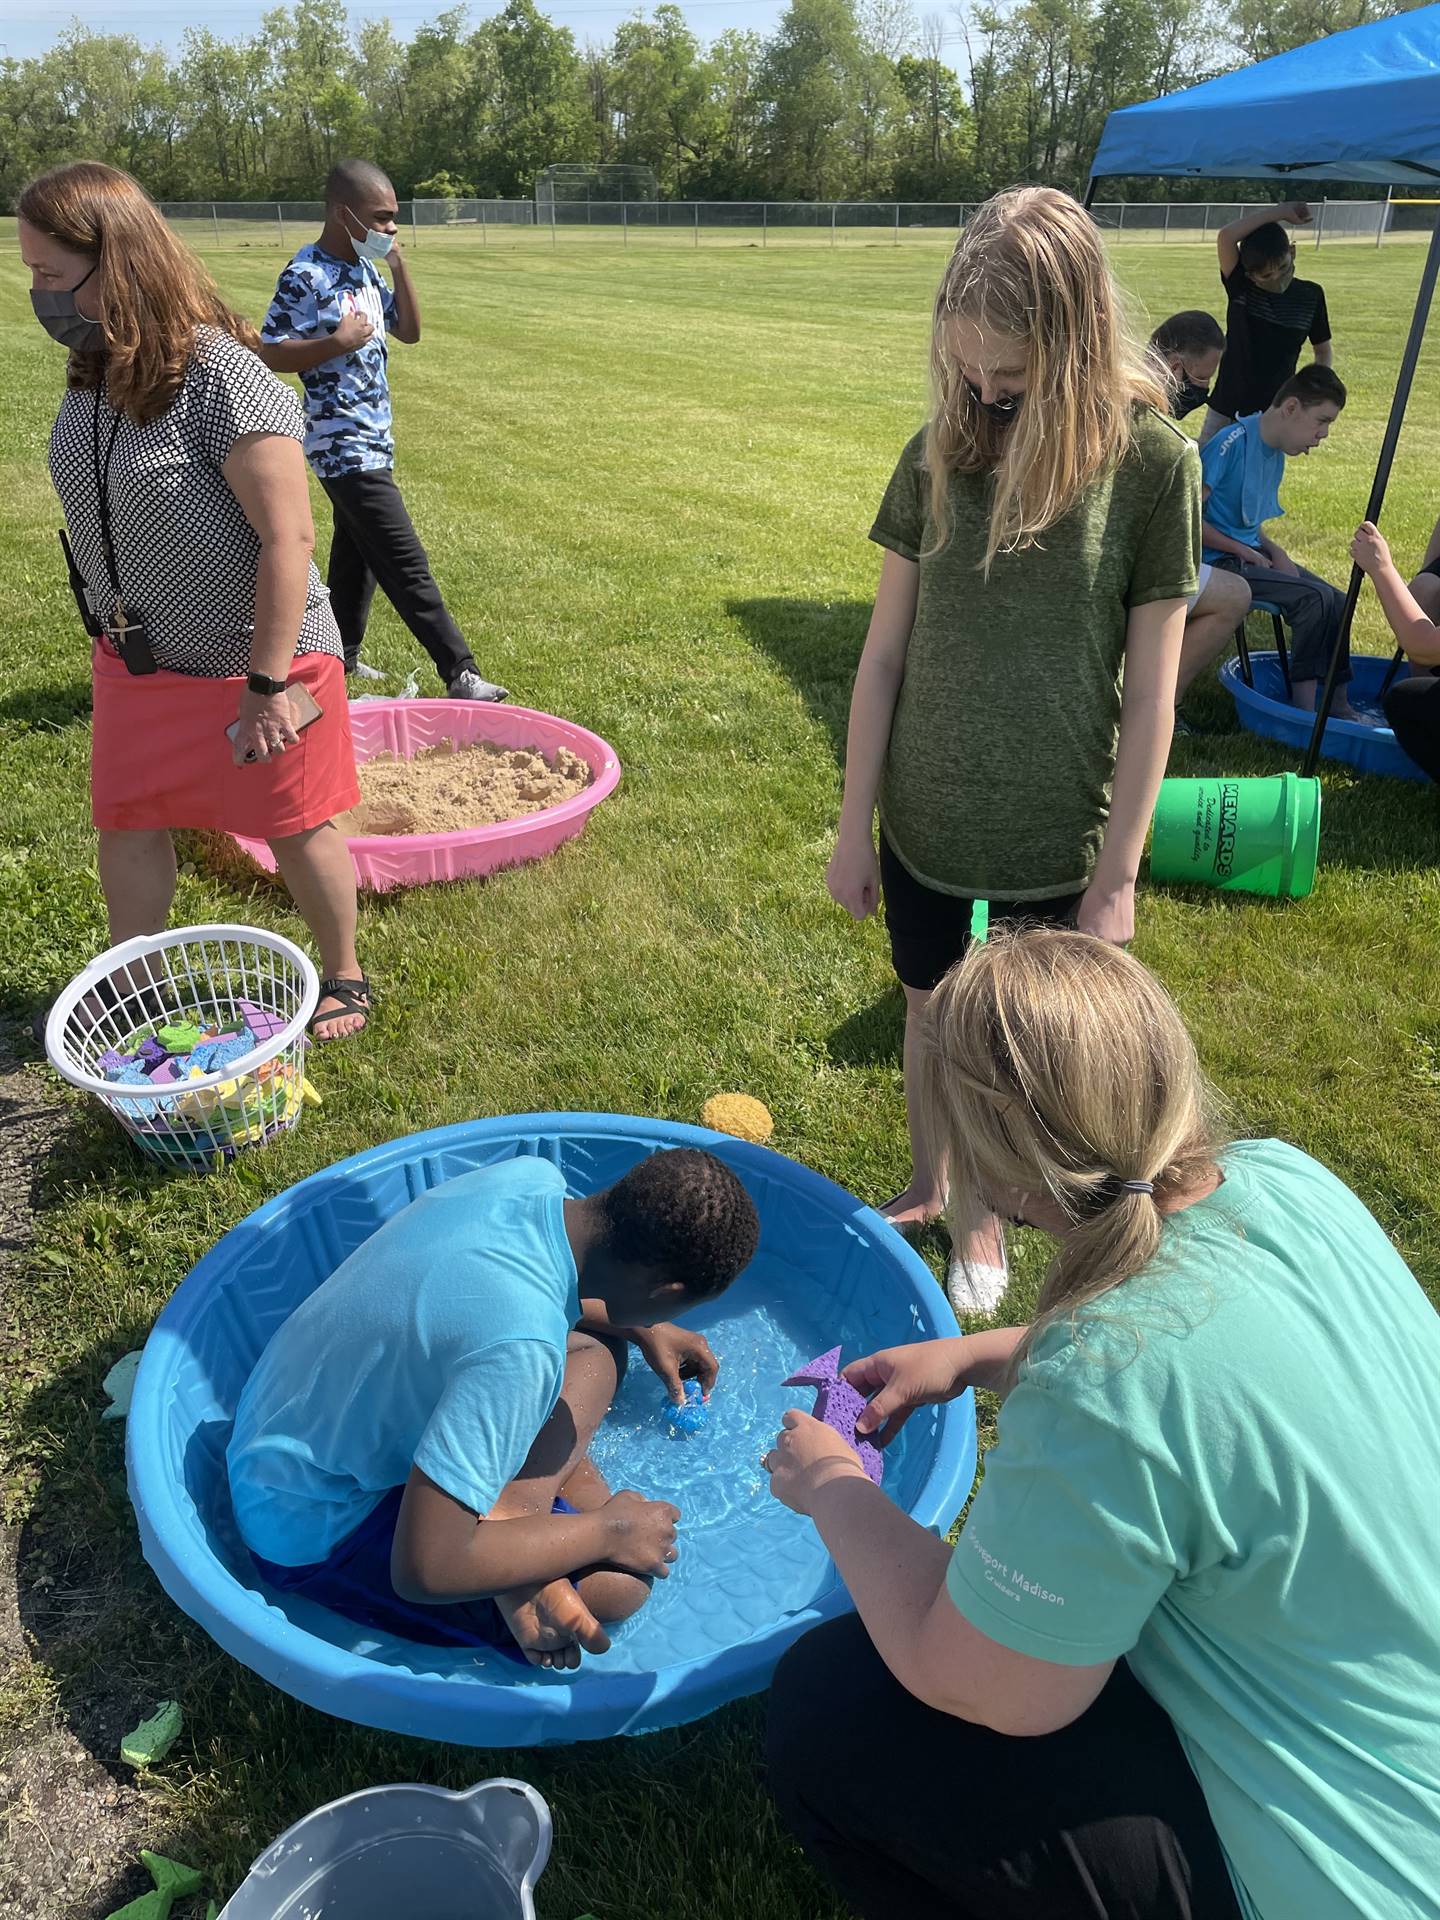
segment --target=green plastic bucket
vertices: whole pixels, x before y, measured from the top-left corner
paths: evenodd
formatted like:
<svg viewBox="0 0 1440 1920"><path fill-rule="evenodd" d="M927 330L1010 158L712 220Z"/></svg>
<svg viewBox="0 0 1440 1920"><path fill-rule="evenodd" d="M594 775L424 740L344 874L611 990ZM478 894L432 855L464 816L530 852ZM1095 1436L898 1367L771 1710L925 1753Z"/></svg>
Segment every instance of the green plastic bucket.
<svg viewBox="0 0 1440 1920"><path fill-rule="evenodd" d="M1162 781L1154 817L1149 874L1154 880L1205 885L1272 896L1298 898L1309 895L1314 885L1319 845L1321 798L1318 779L1288 773L1264 778L1173 778Z"/></svg>

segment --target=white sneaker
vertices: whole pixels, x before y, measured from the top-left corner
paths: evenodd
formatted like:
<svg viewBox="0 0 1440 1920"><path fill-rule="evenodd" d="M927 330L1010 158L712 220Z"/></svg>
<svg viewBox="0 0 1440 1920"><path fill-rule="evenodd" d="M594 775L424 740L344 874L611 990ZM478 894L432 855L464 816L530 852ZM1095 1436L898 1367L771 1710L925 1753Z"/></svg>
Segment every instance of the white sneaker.
<svg viewBox="0 0 1440 1920"><path fill-rule="evenodd" d="M1009 1285L1008 1261L998 1266L987 1263L966 1263L960 1252L952 1252L946 1275L946 1294L957 1317L963 1314L989 1314L994 1312Z"/></svg>
<svg viewBox="0 0 1440 1920"><path fill-rule="evenodd" d="M504 702L508 697L506 688L483 678L474 668L462 670L447 686L447 697L466 700L486 702Z"/></svg>

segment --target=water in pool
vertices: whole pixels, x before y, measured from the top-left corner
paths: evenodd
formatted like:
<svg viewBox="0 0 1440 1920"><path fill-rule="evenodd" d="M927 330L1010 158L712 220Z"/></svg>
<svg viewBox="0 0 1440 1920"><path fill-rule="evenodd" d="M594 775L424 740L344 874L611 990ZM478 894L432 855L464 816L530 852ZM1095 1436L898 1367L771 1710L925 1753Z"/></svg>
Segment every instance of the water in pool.
<svg viewBox="0 0 1440 1920"><path fill-rule="evenodd" d="M783 1380L828 1343L820 1332L784 1319L750 1296L748 1280L685 1322L706 1334L720 1362L720 1378L709 1402L709 1418L697 1435L673 1436L664 1418L665 1386L635 1352L615 1403L592 1446L592 1457L613 1491L628 1486L652 1498L669 1499L681 1509L678 1562L669 1580L656 1582L650 1601L633 1620L613 1632L616 1645L609 1659L645 1666L645 1642L663 1645L665 1661L701 1654L722 1643L733 1643L813 1600L833 1584L834 1572L811 1522L773 1500L760 1461L788 1407L808 1408L814 1399L809 1389L783 1387Z"/></svg>

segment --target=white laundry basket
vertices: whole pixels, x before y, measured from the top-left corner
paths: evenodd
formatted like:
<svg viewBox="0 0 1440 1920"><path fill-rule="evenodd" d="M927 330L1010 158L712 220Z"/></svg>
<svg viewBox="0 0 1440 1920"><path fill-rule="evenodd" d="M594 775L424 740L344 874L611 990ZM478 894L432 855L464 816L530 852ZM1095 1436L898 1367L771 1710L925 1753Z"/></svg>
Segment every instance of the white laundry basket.
<svg viewBox="0 0 1440 1920"><path fill-rule="evenodd" d="M246 1148L262 1145L297 1123L310 1091L303 1072L306 1026L319 1000L319 978L311 961L294 944L268 931L237 925L194 926L130 940L100 955L60 994L48 1017L45 1037L48 1060L67 1081L100 1099L145 1152L167 1164L201 1168L216 1166ZM243 1023L265 1031L259 1045L215 1071L160 1084L120 1084L106 1075L105 1055L129 1053L168 1025L187 1024L223 1030Z"/></svg>

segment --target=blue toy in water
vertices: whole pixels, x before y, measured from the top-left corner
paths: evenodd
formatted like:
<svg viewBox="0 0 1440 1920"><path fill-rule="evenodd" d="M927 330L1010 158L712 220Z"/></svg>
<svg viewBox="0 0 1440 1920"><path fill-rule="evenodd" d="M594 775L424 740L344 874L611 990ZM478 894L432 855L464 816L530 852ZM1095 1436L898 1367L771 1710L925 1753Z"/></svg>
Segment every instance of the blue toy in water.
<svg viewBox="0 0 1440 1920"><path fill-rule="evenodd" d="M685 1383L685 1399L683 1404L677 1405L667 1397L660 1416L672 1434L689 1436L699 1432L709 1420L709 1406L698 1381L690 1380Z"/></svg>
<svg viewBox="0 0 1440 1920"><path fill-rule="evenodd" d="M837 1339L854 1354L957 1332L942 1290L904 1238L846 1191L770 1149L696 1127L618 1115L545 1114L480 1120L399 1139L339 1163L272 1199L223 1238L171 1295L144 1348L127 1425L127 1469L145 1557L172 1598L233 1656L304 1702L344 1719L405 1734L478 1746L537 1745L650 1731L691 1721L767 1684L780 1655L807 1629L852 1605L813 1524L774 1500L758 1462L794 1398L779 1381ZM570 1673L531 1668L502 1651L434 1648L376 1632L264 1585L237 1534L224 1457L239 1394L264 1347L285 1318L362 1242L409 1202L445 1180L523 1154L556 1163L576 1196L610 1185L648 1153L679 1146L707 1148L737 1173L755 1202L762 1226L759 1252L735 1285L685 1318L707 1337L723 1363L703 1445L677 1446L655 1418L656 1379L635 1360L591 1451L610 1484L673 1500L686 1517L677 1567L634 1618L614 1631L612 1650ZM944 1533L970 1494L975 1462L974 1404L969 1393L948 1405L917 1410L886 1454L886 1492L922 1525Z"/></svg>

